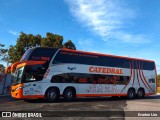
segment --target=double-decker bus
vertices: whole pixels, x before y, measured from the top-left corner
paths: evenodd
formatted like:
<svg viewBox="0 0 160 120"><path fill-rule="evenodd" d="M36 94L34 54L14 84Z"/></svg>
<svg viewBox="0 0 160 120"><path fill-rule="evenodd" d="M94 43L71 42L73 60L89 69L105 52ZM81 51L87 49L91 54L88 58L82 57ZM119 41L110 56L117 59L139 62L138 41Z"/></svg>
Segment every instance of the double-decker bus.
<svg viewBox="0 0 160 120"><path fill-rule="evenodd" d="M156 69L154 61L141 59L118 56L105 54L96 53L81 51L65 49L59 49L43 47L35 47L27 50L20 61L10 67L12 72L14 76L14 80L11 89L11 93L12 97L16 98L23 99L44 98L47 102L54 102L58 100L62 96L65 101L71 101L77 97L116 96L125 96L130 99L132 99L136 97L141 98L145 96L151 95L156 93L157 87L156 73Z"/></svg>

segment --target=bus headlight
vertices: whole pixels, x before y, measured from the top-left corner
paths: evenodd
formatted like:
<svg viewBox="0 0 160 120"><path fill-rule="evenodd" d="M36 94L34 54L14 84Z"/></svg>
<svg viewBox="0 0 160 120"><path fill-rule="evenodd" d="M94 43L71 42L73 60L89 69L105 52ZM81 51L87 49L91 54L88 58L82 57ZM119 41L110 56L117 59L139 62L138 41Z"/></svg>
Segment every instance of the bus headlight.
<svg viewBox="0 0 160 120"><path fill-rule="evenodd" d="M24 87L23 86L19 86L19 87L14 90L16 91L20 89Z"/></svg>

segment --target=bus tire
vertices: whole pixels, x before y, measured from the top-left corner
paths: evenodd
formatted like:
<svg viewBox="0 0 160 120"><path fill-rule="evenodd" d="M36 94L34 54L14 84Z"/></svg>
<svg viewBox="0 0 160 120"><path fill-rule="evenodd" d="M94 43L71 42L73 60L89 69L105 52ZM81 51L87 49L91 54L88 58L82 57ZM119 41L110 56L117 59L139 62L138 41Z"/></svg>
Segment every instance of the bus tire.
<svg viewBox="0 0 160 120"><path fill-rule="evenodd" d="M130 99L134 99L135 97L135 90L132 88L130 88L127 93L127 98Z"/></svg>
<svg viewBox="0 0 160 120"><path fill-rule="evenodd" d="M139 88L141 89L138 89L137 96L139 98L143 98L145 95L144 89L143 88Z"/></svg>
<svg viewBox="0 0 160 120"><path fill-rule="evenodd" d="M67 102L73 101L75 98L75 94L76 94L74 90L75 89L70 88L66 88L64 91L63 97L64 95L64 100Z"/></svg>
<svg viewBox="0 0 160 120"><path fill-rule="evenodd" d="M47 90L45 96L45 97L46 102L53 103L51 102L56 102L58 100L59 96L58 90L55 88L51 88Z"/></svg>

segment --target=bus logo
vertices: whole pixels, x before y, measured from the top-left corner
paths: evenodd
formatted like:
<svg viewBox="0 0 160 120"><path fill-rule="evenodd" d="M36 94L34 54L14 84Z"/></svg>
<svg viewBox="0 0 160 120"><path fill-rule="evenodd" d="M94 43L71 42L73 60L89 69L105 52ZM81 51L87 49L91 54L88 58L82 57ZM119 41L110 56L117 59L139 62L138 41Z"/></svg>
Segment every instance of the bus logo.
<svg viewBox="0 0 160 120"><path fill-rule="evenodd" d="M112 68L102 67L98 67L90 66L89 68L89 72L90 72L94 73L93 72L97 73L101 73L114 74L123 74L123 73L122 69L118 68Z"/></svg>
<svg viewBox="0 0 160 120"><path fill-rule="evenodd" d="M73 71L71 70L76 70L76 67L68 67L68 70Z"/></svg>

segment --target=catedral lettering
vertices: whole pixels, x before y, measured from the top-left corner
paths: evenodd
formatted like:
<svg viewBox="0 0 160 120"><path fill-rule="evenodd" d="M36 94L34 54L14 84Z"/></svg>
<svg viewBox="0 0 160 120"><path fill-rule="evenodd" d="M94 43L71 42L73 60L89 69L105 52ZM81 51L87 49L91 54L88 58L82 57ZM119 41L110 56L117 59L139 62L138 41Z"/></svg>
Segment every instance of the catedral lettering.
<svg viewBox="0 0 160 120"><path fill-rule="evenodd" d="M151 60L146 60L142 59L111 55L96 53L81 51L65 49L60 49L44 47L36 47L27 50L19 62L14 63L6 68L6 73L11 72L14 78L11 88L11 94L13 98L22 99L36 99L42 98L46 100L46 102L53 102L57 101L61 97L63 97L65 101L71 101L78 97L114 96L128 96L125 98L134 99L135 97L142 98L145 96L151 95L156 93L157 87L156 71L155 62Z"/></svg>
<svg viewBox="0 0 160 120"><path fill-rule="evenodd" d="M89 69L89 72L101 73L112 74L123 74L123 73L122 69L114 68L98 67L91 66Z"/></svg>

